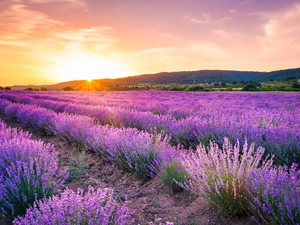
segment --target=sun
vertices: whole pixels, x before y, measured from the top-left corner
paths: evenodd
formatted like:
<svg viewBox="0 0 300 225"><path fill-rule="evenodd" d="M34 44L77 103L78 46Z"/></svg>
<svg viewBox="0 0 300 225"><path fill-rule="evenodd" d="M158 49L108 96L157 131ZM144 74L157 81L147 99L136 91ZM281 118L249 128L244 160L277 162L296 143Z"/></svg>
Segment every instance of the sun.
<svg viewBox="0 0 300 225"><path fill-rule="evenodd" d="M82 52L62 57L61 57L58 63L53 70L54 75L59 81L82 80L86 80L90 82L95 79L110 78L115 78L124 76L128 75L126 67L119 62L108 59L101 56L89 53Z"/></svg>

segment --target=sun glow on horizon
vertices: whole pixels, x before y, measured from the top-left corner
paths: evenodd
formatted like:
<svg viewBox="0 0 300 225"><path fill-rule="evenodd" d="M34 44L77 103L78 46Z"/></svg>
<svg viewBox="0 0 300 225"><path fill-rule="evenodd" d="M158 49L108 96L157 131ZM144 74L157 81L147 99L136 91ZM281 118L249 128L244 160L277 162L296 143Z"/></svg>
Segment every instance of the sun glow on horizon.
<svg viewBox="0 0 300 225"><path fill-rule="evenodd" d="M81 52L75 54L64 56L59 58L57 65L52 68L51 73L58 81L82 80L86 80L89 82L96 79L110 78L114 78L123 77L128 75L129 69L122 63L115 60L111 60L101 56L89 53Z"/></svg>

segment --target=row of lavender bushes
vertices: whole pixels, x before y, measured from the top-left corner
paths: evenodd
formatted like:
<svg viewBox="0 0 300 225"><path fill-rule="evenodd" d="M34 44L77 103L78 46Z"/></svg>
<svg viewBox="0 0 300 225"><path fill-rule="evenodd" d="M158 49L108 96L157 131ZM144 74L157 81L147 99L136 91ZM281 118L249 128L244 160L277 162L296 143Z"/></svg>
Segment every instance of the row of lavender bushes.
<svg viewBox="0 0 300 225"><path fill-rule="evenodd" d="M261 164L261 158L264 152L261 150L254 152L254 146L250 147L249 154L246 154L248 145L244 145L243 152L238 145L234 147L235 151L230 145L228 139L225 139L223 148L219 150L219 145L211 143L211 147L198 146L196 152L200 149L206 149L201 151L198 156L193 153L189 153L187 159L184 154L176 160L176 163L168 164L166 165L175 165L175 171L180 171L185 170L188 176L188 180L184 182L177 181L179 186L196 191L211 200L212 202L225 210L227 214L236 215L255 212L254 216L258 221L263 220L268 221L273 220L279 224L294 224L299 221L299 202L297 202L298 196L297 188L299 187L299 171L294 163L291 168L279 168L272 166L273 161L266 161ZM233 204L243 208L243 210L237 209L231 209L223 205L230 200L233 202L240 202L240 204ZM272 173L278 176L273 176L274 181L271 186L267 180L265 174ZM77 137L82 137L83 131L79 121L78 131L74 132L81 134ZM75 124L74 121L70 123L65 123L63 118L62 121L65 127L73 127L69 124ZM259 181L255 183L253 177L261 173ZM288 188L276 183L277 180L287 184ZM74 138L71 134L72 129L67 132L69 137ZM200 168L199 173L195 174L195 168ZM79 118L85 118L86 122L91 118L77 116ZM206 154L211 155L204 160ZM205 192L205 181L207 187ZM185 166L190 165L190 169ZM201 170L203 174L199 176ZM238 194L241 189L242 194ZM223 160L227 158L226 163ZM61 115L57 118L62 118Z"/></svg>
<svg viewBox="0 0 300 225"><path fill-rule="evenodd" d="M16 129L7 127L4 122L0 120L0 202L1 214L7 221L11 222L15 225L52 224L117 224L133 224L132 216L133 211L129 210L127 200L122 204L113 199L113 189L95 190L90 186L86 194L81 188L75 192L67 188L62 193L61 190L68 176L68 170L58 167L58 154L52 145L45 144L41 141L32 140L30 133Z"/></svg>
<svg viewBox="0 0 300 225"><path fill-rule="evenodd" d="M223 143L224 137L228 137L233 144L238 139L241 144L246 139L250 142L254 142L259 146L263 146L266 150L266 154L272 154L276 155L274 162L277 165L286 165L291 166L293 162L300 163L300 124L299 97L298 95L280 96L280 95L273 97L269 94L258 96L252 96L248 94L241 95L241 100L233 100L233 96L223 94L218 97L211 97L205 101L202 96L196 96L201 104L197 104L200 108L196 111L196 107L187 101L187 96L179 101L181 105L185 102L186 107L179 106L170 114L159 115L151 113L158 108L165 108L176 100L170 101L157 102L156 105L162 104L151 111L146 111L147 107L143 110L140 105L138 108L141 111L136 111L133 103L128 103L128 109L125 103L120 107L105 106L102 101L102 106L86 104L91 102L90 96L86 97L85 101L70 101L72 95L68 94L68 98L55 96L50 97L46 94L40 95L29 93L16 93L13 94L1 93L0 98L5 98L17 102L33 104L59 112L65 112L77 115L83 115L95 118L97 123L103 124L108 124L119 127L129 127L134 128L152 133L162 131L170 136L170 143L174 146L180 145L187 149L191 147L195 149L200 142L208 147L210 141L214 141L221 147ZM151 91L143 95L143 99L154 97ZM294 101L290 107L287 101L291 96ZM100 99L108 101L107 97L101 99L102 95L98 94ZM78 95L73 94L73 99L77 99ZM189 101L196 104L198 102L192 99ZM243 105L243 99L249 105ZM92 95L97 100L96 93ZM254 98L253 103L251 102L250 97ZM110 94L111 98L113 102L113 95ZM155 97L159 96L160 92Z"/></svg>
<svg viewBox="0 0 300 225"><path fill-rule="evenodd" d="M167 162L172 158L176 157L177 153L176 149L168 144L168 137L160 134L152 134L132 128L118 128L106 125L97 125L93 123L93 118L85 116L75 115L71 115L64 113L56 113L52 111L32 105L17 104L2 100L0 103L0 110L5 114L8 119L17 121L24 124L45 134L49 134L56 135L87 149L92 150L98 153L108 161L117 163L121 169L131 172L135 172L142 178L146 180L153 177L158 173L163 161Z"/></svg>

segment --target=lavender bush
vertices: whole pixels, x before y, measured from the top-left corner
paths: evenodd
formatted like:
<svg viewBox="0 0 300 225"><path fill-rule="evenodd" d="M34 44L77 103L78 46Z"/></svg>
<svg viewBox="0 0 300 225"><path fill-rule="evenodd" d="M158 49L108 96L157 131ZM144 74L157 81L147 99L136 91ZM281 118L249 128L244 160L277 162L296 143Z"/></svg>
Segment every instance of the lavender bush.
<svg viewBox="0 0 300 225"><path fill-rule="evenodd" d="M132 218L133 211L128 208L128 202L118 203L113 197L113 189L100 189L94 190L90 185L86 194L82 189L78 189L76 193L68 188L58 196L54 196L49 199L45 199L35 202L33 206L29 209L28 209L24 218L20 217L14 220L13 225L42 224L73 225L77 224L84 225L107 225L114 224L119 225L132 224L134 220Z"/></svg>
<svg viewBox="0 0 300 225"><path fill-rule="evenodd" d="M52 145L45 144L41 141L34 141L27 138L31 136L25 132L21 132L15 129L8 128L5 130L0 132L2 142L0 142L0 196L1 214L8 220L12 221L16 216L25 214L26 210L35 200L45 198L50 196L61 188L68 175L67 170L58 168L57 153Z"/></svg>
<svg viewBox="0 0 300 225"><path fill-rule="evenodd" d="M244 215L249 211L249 193L247 193L245 176L251 174L262 162L262 167L266 169L270 168L272 164L272 160L261 162L261 159L265 149L259 147L256 151L253 144L248 147L247 140L242 148L240 148L239 141L233 147L227 138L225 137L223 147L221 150L216 143L211 142L210 147L206 148L202 145L198 146L195 152L191 152L182 156L183 158L182 166L187 172L190 178L189 181L181 185L188 189L196 192L208 199L214 204L221 209L223 213L231 216Z"/></svg>
<svg viewBox="0 0 300 225"><path fill-rule="evenodd" d="M6 114L7 119L14 121L17 120L17 114L18 110L23 106L20 104L10 104L12 105L8 105L4 110L5 116Z"/></svg>
<svg viewBox="0 0 300 225"><path fill-rule="evenodd" d="M37 107L33 105L23 105L17 112L17 121L23 124L28 127L30 127L35 130L38 131L43 134L53 134L52 130L52 121L55 117L55 114L43 108Z"/></svg>
<svg viewBox="0 0 300 225"><path fill-rule="evenodd" d="M282 224L291 225L300 224L300 171L295 163L290 168L286 167L281 167L269 169L258 169L249 174L251 182L249 182L248 190L251 197L250 201L254 214L253 218L258 224L262 223L271 224Z"/></svg>

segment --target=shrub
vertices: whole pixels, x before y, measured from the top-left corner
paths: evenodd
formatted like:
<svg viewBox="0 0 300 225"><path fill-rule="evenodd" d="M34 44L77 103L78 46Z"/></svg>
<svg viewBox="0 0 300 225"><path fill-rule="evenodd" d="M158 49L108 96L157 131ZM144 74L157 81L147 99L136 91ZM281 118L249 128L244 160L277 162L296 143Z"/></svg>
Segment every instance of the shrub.
<svg viewBox="0 0 300 225"><path fill-rule="evenodd" d="M245 187L245 175L251 174L253 170L259 166L265 149L259 147L255 152L253 143L249 148L246 140L242 149L240 149L239 140L233 147L229 142L229 140L225 137L223 147L221 150L216 143L211 142L210 147L206 148L202 145L198 146L195 152L191 152L183 156L182 166L187 172L190 178L187 183L181 185L200 194L204 197L208 199L214 204L221 209L224 214L232 216L240 216L246 214L249 208L249 195ZM264 168L269 168L272 164L272 160L263 162Z"/></svg>
<svg viewBox="0 0 300 225"><path fill-rule="evenodd" d="M7 131L2 132L1 138L4 141L0 143L0 197L1 213L7 220L12 221L16 216L25 214L27 208L36 200L48 197L55 193L63 184L68 175L66 170L58 168L57 153L51 145L47 145L40 141L36 141L28 139L28 133L24 132L19 132L13 128ZM3 138L3 133L7 134L5 138Z"/></svg>
<svg viewBox="0 0 300 225"><path fill-rule="evenodd" d="M290 225L299 224L300 218L300 195L299 191L300 185L300 172L297 168L297 164L293 164L289 169L286 167L280 167L267 170L261 169L253 171L250 175L251 183L250 181L248 189L251 196L251 205L254 212L254 220L258 223L263 222L269 224L285 224Z"/></svg>
<svg viewBox="0 0 300 225"><path fill-rule="evenodd" d="M18 110L23 106L20 104L10 104L12 105L8 105L5 109L4 112L7 118L7 119L12 120L13 120L13 121L17 119L17 114Z"/></svg>
<svg viewBox="0 0 300 225"><path fill-rule="evenodd" d="M43 134L52 134L53 119L55 118L55 114L43 108L31 105L24 105L18 110L17 115L17 121L27 126L32 128L37 131L38 131Z"/></svg>
<svg viewBox="0 0 300 225"><path fill-rule="evenodd" d="M256 85L251 83L250 84L246 84L242 89L244 91L256 91L257 89Z"/></svg>
<svg viewBox="0 0 300 225"><path fill-rule="evenodd" d="M118 164L121 169L130 172L136 172L138 176L146 180L155 176L159 171L162 160L162 155L164 151L168 149L167 140L160 140L162 139L160 135L151 135L145 132L140 132L134 129L125 129L119 137L119 141L115 140L116 146L115 151L115 160Z"/></svg>
<svg viewBox="0 0 300 225"><path fill-rule="evenodd" d="M67 181L70 182L78 179L79 180L87 175L86 168L87 170L86 161L85 152L83 152L78 155L71 157L69 161L69 177Z"/></svg>
<svg viewBox="0 0 300 225"><path fill-rule="evenodd" d="M64 113L60 113L58 117L57 115L52 121L53 125L52 132L56 135L61 137L68 141L73 142L74 142L79 145L82 145L85 141L86 137L85 133L86 129L93 126L93 118L87 117L88 116L72 115Z"/></svg>
<svg viewBox="0 0 300 225"><path fill-rule="evenodd" d="M182 186L179 185L179 183L186 183L188 174L187 173L179 162L179 160L174 160L170 163L164 163L163 167L162 165L162 170L160 173L160 177L163 182L166 186L170 187L172 191L177 192L181 191L183 190Z"/></svg>
<svg viewBox="0 0 300 225"><path fill-rule="evenodd" d="M131 218L133 213L127 206L128 204L126 201L122 204L118 203L113 197L113 189L106 189L102 190L100 189L94 190L90 185L86 194L85 195L82 189L78 189L76 193L68 188L59 196L54 196L49 199L45 199L35 202L33 206L29 209L28 209L24 218L19 217L12 223L15 225L40 224L46 224L69 225L77 224L86 225L97 225L95 224L108 225L113 224L120 225L131 224L135 221Z"/></svg>
<svg viewBox="0 0 300 225"><path fill-rule="evenodd" d="M300 84L295 82L293 83L292 83L291 87L295 89L300 89Z"/></svg>
<svg viewBox="0 0 300 225"><path fill-rule="evenodd" d="M2 99L0 99L0 113L5 115L5 111L6 107L7 107L12 104L12 102L8 100Z"/></svg>

